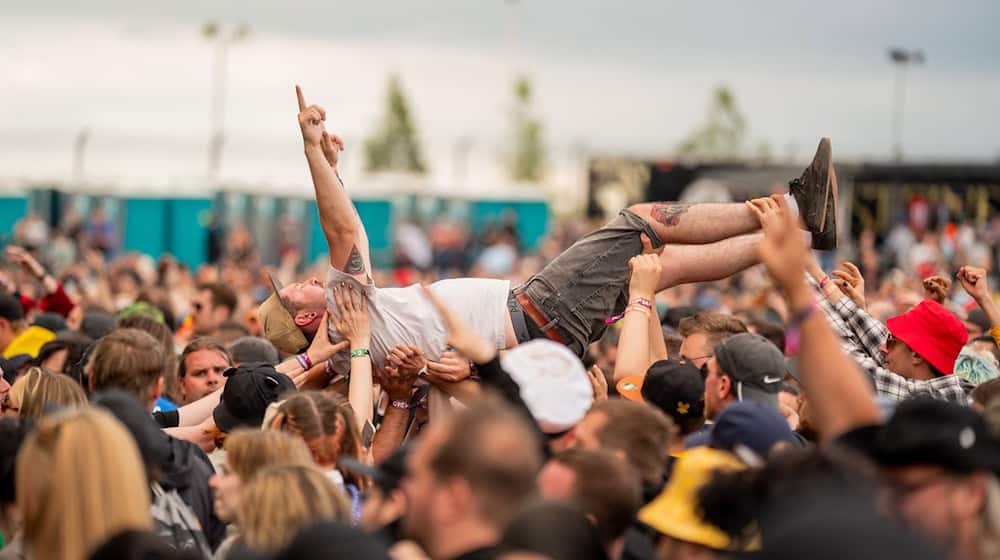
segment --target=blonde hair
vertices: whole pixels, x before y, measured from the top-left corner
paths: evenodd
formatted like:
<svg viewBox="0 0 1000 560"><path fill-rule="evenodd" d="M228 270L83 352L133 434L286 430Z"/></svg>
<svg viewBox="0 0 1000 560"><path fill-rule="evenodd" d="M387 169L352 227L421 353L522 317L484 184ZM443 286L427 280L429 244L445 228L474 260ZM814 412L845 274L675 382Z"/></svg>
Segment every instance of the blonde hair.
<svg viewBox="0 0 1000 560"><path fill-rule="evenodd" d="M73 409L87 405L86 395L76 381L66 375L52 372L38 367L33 367L14 384L20 383L18 390L18 400L20 405L19 416L27 418L41 418L45 412L46 405L54 405L58 407Z"/></svg>
<svg viewBox="0 0 1000 560"><path fill-rule="evenodd" d="M266 467L287 464L315 466L311 453L302 440L290 434L276 431L264 431L245 429L240 429L228 435L225 442L226 467L244 482L248 481L260 470Z"/></svg>
<svg viewBox="0 0 1000 560"><path fill-rule="evenodd" d="M150 529L152 525L148 484L137 446L128 431L107 412L91 407L50 415L40 420L36 431L28 436L18 456L16 467L17 504L21 515L26 548L32 557L56 560L84 560L94 549L115 534L128 529Z"/></svg>
<svg viewBox="0 0 1000 560"><path fill-rule="evenodd" d="M255 551L268 553L277 551L285 547L301 530L318 521L329 520L351 524L352 518L349 501L342 491L316 467L297 465L266 466L242 486L238 523L243 532L241 538L244 544Z"/></svg>

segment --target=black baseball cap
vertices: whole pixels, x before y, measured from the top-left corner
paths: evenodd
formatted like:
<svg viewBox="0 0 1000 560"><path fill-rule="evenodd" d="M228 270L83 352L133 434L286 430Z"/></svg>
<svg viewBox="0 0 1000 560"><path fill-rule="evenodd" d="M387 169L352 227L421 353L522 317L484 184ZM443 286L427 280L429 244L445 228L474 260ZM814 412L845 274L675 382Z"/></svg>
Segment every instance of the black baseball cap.
<svg viewBox="0 0 1000 560"><path fill-rule="evenodd" d="M28 354L20 354L5 358L0 357L0 370L4 379L12 386L15 381L18 370L32 360L32 357Z"/></svg>
<svg viewBox="0 0 1000 560"><path fill-rule="evenodd" d="M735 383L732 390L739 401L752 401L759 402L778 411L778 394L787 369L784 357L780 350L767 339L760 335L752 333L742 333L730 337L720 342L715 349L715 359L720 369L734 379Z"/></svg>
<svg viewBox="0 0 1000 560"><path fill-rule="evenodd" d="M403 445L398 448L378 466L369 465L343 454L338 461L338 467L343 470L359 474L368 478L386 494L398 489L406 473L406 461L409 450L409 445Z"/></svg>
<svg viewBox="0 0 1000 560"><path fill-rule="evenodd" d="M668 359L655 362L648 370L645 376L629 376L622 379L617 385L618 393L627 399L650 404L658 408L679 423L694 418L702 418L704 413L704 380L700 370L687 360Z"/></svg>
<svg viewBox="0 0 1000 560"><path fill-rule="evenodd" d="M24 310L18 298L10 294L4 293L0 293L0 317L9 321L24 320Z"/></svg>
<svg viewBox="0 0 1000 560"><path fill-rule="evenodd" d="M227 379L219 404L215 409L213 414L217 427L225 433L242 426L260 429L268 405L278 400L283 394L296 391L296 387L289 377L276 371L274 367L266 364L247 364L225 370L224 375Z"/></svg>
<svg viewBox="0 0 1000 560"><path fill-rule="evenodd" d="M959 474L981 470L986 470L1000 473L1000 443L990 433L982 417L969 407L950 402L926 398L916 398L900 402L890 419L879 431L868 451L879 464L885 467L920 465L934 465Z"/></svg>

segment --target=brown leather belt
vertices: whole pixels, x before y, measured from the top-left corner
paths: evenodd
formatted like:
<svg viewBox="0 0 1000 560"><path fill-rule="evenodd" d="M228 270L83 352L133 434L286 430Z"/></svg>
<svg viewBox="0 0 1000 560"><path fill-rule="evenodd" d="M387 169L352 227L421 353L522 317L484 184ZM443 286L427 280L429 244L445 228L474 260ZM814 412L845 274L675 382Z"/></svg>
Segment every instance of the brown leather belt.
<svg viewBox="0 0 1000 560"><path fill-rule="evenodd" d="M525 313L545 335L548 338L561 344L567 344L554 327L550 327L548 330L544 330L544 327L549 325L549 321L545 316L531 301L524 292L520 292L516 296L518 302L521 306Z"/></svg>

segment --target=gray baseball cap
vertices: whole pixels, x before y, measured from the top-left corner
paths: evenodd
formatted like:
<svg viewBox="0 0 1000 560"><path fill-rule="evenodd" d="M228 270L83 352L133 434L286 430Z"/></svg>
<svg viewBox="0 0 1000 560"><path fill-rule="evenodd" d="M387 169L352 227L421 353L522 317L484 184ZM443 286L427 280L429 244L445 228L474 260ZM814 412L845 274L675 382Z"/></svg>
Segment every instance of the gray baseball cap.
<svg viewBox="0 0 1000 560"><path fill-rule="evenodd" d="M739 401L752 401L761 403L775 410L779 410L778 395L787 370L785 360L781 351L767 339L755 333L742 333L730 337L719 343L715 349L715 357L720 370L731 376L735 383L733 390Z"/></svg>

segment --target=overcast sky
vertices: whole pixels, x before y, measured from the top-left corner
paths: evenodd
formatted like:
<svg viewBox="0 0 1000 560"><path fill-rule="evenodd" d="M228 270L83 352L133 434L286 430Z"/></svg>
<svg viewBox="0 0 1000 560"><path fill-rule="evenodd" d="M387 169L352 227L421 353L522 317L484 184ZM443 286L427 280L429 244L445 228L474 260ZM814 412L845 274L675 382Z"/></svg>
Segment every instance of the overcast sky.
<svg viewBox="0 0 1000 560"><path fill-rule="evenodd" d="M775 1L709 2L558 0L417 0L344 2L336 0L176 0L153 2L141 0L6 0L0 4L0 178L69 178L73 138L83 126L93 131L87 158L87 176L125 182L160 184L190 180L204 173L209 124L212 48L200 35L200 26L210 18L231 26L245 21L253 31L249 40L231 48L226 119L229 136L222 173L226 179L302 185L307 179L295 122L293 83L302 83L308 100L328 107L328 128L344 133L354 169L360 164L360 145L381 112L388 73L400 74L436 175L447 178L454 168L454 146L465 137L472 143L471 166L486 165L504 146L512 79L521 72L533 78L547 141L557 165L579 151L669 156L682 138L701 121L714 84L731 86L748 120L751 138L768 141L776 155L806 159L819 136L832 136L836 156L847 159L881 159L889 155L892 69L885 53L888 46L918 47L927 52L927 64L907 72L904 150L912 159L995 161L1000 155L1000 9L995 0L948 2Z"/></svg>

